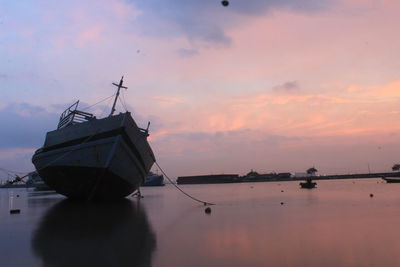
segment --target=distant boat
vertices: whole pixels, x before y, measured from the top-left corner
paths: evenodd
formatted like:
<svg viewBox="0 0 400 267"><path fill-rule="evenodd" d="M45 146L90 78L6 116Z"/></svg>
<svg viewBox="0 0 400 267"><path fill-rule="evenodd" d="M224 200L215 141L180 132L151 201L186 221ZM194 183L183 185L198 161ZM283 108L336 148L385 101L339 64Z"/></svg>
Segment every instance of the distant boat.
<svg viewBox="0 0 400 267"><path fill-rule="evenodd" d="M142 186L164 186L164 178L162 174L161 175L150 172L146 177L145 181Z"/></svg>
<svg viewBox="0 0 400 267"><path fill-rule="evenodd" d="M34 190L41 191L53 190L46 184L38 174L36 171L34 171L29 173L25 176L21 178L21 177L17 176L13 179L12 180L8 180L4 183L0 185L0 188L34 188ZM25 182L24 178L27 176L28 178Z"/></svg>
<svg viewBox="0 0 400 267"><path fill-rule="evenodd" d="M27 185L27 187L33 187L35 191L53 191L53 189L48 186L39 175L37 172L32 172L27 176L29 177L26 183Z"/></svg>
<svg viewBox="0 0 400 267"><path fill-rule="evenodd" d="M28 183L27 182L23 180L23 178L17 175L12 179L11 180L9 179L5 181L6 182L0 184L0 188L23 188L34 187Z"/></svg>
<svg viewBox="0 0 400 267"><path fill-rule="evenodd" d="M17 183L19 184L12 184L7 181L5 183L1 184L0 183L0 188L27 188L31 186L27 186L26 184Z"/></svg>
<svg viewBox="0 0 400 267"><path fill-rule="evenodd" d="M310 189L315 188L316 184L317 184L316 182L312 182L312 180L311 179L307 179L305 182L301 182L300 184L301 188L303 188Z"/></svg>
<svg viewBox="0 0 400 267"><path fill-rule="evenodd" d="M114 115L115 107L121 88L125 88L121 77L119 84L112 83L118 88L110 114L107 118L98 119L92 114L78 110L79 100L63 112L56 130L48 132L43 147L37 150L33 156L32 161L37 171L47 185L59 193L71 198L86 199L113 199L126 197L139 188L155 161L155 157L147 140L149 124L146 129L139 128L129 112Z"/></svg>
<svg viewBox="0 0 400 267"><path fill-rule="evenodd" d="M382 179L386 181L388 183L400 183L400 177L382 177Z"/></svg>

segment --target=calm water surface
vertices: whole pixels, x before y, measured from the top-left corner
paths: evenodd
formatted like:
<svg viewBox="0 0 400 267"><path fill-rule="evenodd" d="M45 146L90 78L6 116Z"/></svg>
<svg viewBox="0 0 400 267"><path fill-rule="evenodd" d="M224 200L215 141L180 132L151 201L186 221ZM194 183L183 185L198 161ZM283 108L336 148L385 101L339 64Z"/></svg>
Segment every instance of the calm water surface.
<svg viewBox="0 0 400 267"><path fill-rule="evenodd" d="M0 189L0 240L1 266L400 266L400 184L386 184L377 179L357 180L319 181L316 190L299 189L298 182L253 183L208 185L187 185L181 187L187 192L203 200L216 203L210 215L204 212L204 206L187 198L170 185L154 188L142 188L144 199L129 198L115 203L101 204L72 202L57 194L42 194L22 189ZM10 208L22 210L20 214L9 214Z"/></svg>

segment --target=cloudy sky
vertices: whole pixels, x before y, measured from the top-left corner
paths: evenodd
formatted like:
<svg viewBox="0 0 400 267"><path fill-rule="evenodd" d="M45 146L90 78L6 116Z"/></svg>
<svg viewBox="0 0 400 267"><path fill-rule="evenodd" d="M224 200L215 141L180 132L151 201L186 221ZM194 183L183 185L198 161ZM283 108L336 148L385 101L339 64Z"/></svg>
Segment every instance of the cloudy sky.
<svg viewBox="0 0 400 267"><path fill-rule="evenodd" d="M125 104L143 128L151 120L151 144L159 163L170 176L217 173L247 173L251 168L260 172L303 172L312 165L325 174L356 172L389 171L392 165L400 161L400 36L398 32L400 25L400 0L231 0L229 7L223 7L219 0L76 0L64 1L38 0L0 0L0 167L8 170L24 172L34 168L30 161L33 152L43 144L45 133L56 128L59 115L67 106L80 98L82 109L113 94L115 89L111 84L125 74L125 83L129 88L124 93ZM89 110L99 116L106 115L111 106L110 99ZM0 170L0 178L7 174ZM120 103L119 111L125 110Z"/></svg>

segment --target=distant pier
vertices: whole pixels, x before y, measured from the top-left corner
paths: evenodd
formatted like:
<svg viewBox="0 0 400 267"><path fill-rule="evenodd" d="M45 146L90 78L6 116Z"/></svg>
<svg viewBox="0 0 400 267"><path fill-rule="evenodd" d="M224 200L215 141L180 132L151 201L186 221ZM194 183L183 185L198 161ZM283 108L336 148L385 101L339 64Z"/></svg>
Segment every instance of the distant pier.
<svg viewBox="0 0 400 267"><path fill-rule="evenodd" d="M358 179L373 178L392 177L400 177L400 172L387 172L385 173L377 173L357 174L353 174L333 175L328 175L314 176L313 175L312 180L322 180L341 179ZM304 178L300 178L297 180L304 180Z"/></svg>
<svg viewBox="0 0 400 267"><path fill-rule="evenodd" d="M177 184L206 184L229 183L259 182L293 181L302 181L310 177L313 180L327 180L350 179L367 179L371 178L394 177L400 177L400 172L386 172L384 173L375 173L353 174L329 175L308 176L302 177L293 176L289 173L282 173L274 174L276 173L240 176L237 174L224 174L208 175L186 176L182 176L177 178Z"/></svg>
<svg viewBox="0 0 400 267"><path fill-rule="evenodd" d="M178 177L177 180L177 184L205 184L226 183L234 183L241 182L241 176L240 178L238 174L219 174L215 175L206 175L190 176L186 176Z"/></svg>

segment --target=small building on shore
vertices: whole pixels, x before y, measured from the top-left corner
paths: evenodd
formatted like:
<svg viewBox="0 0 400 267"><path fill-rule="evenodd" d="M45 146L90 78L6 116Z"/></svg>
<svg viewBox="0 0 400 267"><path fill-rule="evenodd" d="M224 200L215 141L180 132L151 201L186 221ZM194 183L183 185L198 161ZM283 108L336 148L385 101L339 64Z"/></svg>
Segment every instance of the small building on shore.
<svg viewBox="0 0 400 267"><path fill-rule="evenodd" d="M295 172L294 175L294 177L299 178L303 178L304 176L304 178L312 176L312 175L305 172Z"/></svg>
<svg viewBox="0 0 400 267"><path fill-rule="evenodd" d="M276 173L274 172L270 173L260 174L255 171L251 170L249 173L242 177L242 182L262 182L271 181L286 180L290 180L292 175L288 172L282 173Z"/></svg>

